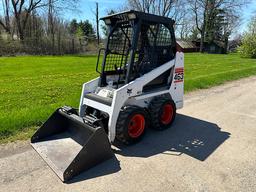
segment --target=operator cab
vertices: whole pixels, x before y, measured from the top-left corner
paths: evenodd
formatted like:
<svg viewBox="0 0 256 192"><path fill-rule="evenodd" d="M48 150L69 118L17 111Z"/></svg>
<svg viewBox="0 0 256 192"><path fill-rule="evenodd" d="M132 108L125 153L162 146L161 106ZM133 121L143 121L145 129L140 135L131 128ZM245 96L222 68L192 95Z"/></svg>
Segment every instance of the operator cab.
<svg viewBox="0 0 256 192"><path fill-rule="evenodd" d="M136 11L132 10L112 15L102 18L108 28L108 34L105 48L100 50L98 58L97 70L100 74L99 87L111 86L116 89L128 83L173 59L174 59L176 52L176 44L173 26L174 22L172 19ZM170 86L171 82L169 77L171 72L171 69L158 77L144 87L145 91L154 87ZM99 66L100 51L104 51L104 55L102 65Z"/></svg>

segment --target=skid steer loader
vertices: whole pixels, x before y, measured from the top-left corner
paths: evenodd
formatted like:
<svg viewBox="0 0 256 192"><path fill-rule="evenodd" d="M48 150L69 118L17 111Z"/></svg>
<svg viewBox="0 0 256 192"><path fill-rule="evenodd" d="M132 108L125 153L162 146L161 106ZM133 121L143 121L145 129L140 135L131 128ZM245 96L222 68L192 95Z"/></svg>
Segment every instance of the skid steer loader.
<svg viewBox="0 0 256 192"><path fill-rule="evenodd" d="M111 148L111 143L118 140L126 144L132 144L138 142L143 136L147 128L151 127L158 130L162 130L168 128L173 123L176 113L176 109L183 108L183 87L184 53L176 51L176 43L173 25L174 21L169 18L144 13L131 10L101 18L108 27L109 31L105 48L99 50L98 59L96 67L99 77L83 85L79 109L77 110L71 107L62 107L56 110L53 114L31 138L31 144L34 148L60 178L64 182L84 171L112 157L114 154ZM104 53L102 64L98 65L102 59L100 55Z"/></svg>

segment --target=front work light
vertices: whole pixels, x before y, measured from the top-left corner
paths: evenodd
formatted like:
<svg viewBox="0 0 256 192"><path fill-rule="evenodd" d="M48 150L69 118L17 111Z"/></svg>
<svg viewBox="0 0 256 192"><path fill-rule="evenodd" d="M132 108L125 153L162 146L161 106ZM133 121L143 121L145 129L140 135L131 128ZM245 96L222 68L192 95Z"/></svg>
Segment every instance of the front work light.
<svg viewBox="0 0 256 192"><path fill-rule="evenodd" d="M128 16L129 19L132 20L136 19L136 14L132 13L129 13Z"/></svg>
<svg viewBox="0 0 256 192"><path fill-rule="evenodd" d="M106 25L110 25L111 23L111 19L105 19L105 23Z"/></svg>

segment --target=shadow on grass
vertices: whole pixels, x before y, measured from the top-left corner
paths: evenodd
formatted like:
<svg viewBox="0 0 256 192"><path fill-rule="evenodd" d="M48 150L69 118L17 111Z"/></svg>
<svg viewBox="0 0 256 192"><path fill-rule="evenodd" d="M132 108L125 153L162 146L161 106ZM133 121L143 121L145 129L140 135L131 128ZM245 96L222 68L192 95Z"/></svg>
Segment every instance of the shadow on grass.
<svg viewBox="0 0 256 192"><path fill-rule="evenodd" d="M172 155L178 156L184 154L186 154L192 157L201 161L205 160L226 140L230 137L230 133L220 131L221 130L216 124L202 120L187 116L178 114L172 128L163 131L159 131L149 130L141 142L135 145L129 146L125 146L121 144L115 144L118 149L113 151L117 154L124 156L141 157L145 158L159 154ZM73 179L69 183L77 182L89 179L114 173L122 170L116 157L115 157L95 167Z"/></svg>

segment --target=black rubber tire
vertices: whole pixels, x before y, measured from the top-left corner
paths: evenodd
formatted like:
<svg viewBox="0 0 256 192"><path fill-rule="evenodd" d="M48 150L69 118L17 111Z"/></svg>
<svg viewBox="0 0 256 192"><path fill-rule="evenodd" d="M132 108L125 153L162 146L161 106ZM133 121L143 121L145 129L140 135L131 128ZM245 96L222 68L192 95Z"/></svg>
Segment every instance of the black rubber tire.
<svg viewBox="0 0 256 192"><path fill-rule="evenodd" d="M127 145L135 144L136 143L140 141L144 135L147 128L148 128L149 123L148 115L144 109L136 106L126 106L122 108L119 114L119 115L116 126L116 139L121 142ZM143 132L136 138L134 138L129 135L128 128L131 119L135 114L139 114L144 116L145 122L145 126Z"/></svg>
<svg viewBox="0 0 256 192"><path fill-rule="evenodd" d="M153 99L150 103L149 107L149 111L151 119L151 128L155 129L156 130L164 130L170 127L174 121L176 116L176 106L172 99L171 99L169 95L161 95L163 96L158 96ZM170 123L166 124L163 124L161 120L161 116L163 112L163 107L167 104L171 104L171 105L173 109L173 114Z"/></svg>

